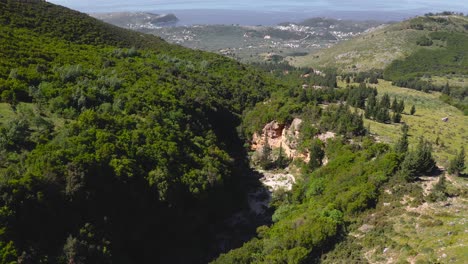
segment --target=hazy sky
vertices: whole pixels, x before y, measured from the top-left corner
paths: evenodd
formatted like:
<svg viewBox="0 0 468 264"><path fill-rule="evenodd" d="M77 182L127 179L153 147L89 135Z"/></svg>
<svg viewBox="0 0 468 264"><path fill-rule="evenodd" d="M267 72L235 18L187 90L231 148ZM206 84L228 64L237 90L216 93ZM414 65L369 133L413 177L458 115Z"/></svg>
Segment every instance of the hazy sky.
<svg viewBox="0 0 468 264"><path fill-rule="evenodd" d="M85 12L97 12L147 10L171 10L204 9L226 9L260 11L300 11L315 10L354 11L388 11L392 12L399 11L403 12L412 10L431 11L440 11L447 10L461 12L468 12L468 0L287 0L289 1L281 0L135 0L131 1L113 0L50 0L50 2L62 5Z"/></svg>

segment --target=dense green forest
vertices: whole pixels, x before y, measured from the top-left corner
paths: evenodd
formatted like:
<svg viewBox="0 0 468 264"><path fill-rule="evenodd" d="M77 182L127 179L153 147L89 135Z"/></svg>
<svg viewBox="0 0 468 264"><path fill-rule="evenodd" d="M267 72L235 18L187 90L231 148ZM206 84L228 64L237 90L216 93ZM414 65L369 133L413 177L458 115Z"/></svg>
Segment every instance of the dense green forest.
<svg viewBox="0 0 468 264"><path fill-rule="evenodd" d="M242 112L268 96L277 85L267 76L252 68L220 56L168 44L156 37L125 30L105 24L80 13L40 1L0 1L0 92L2 102L12 107L8 115L2 116L1 138L0 262L9 263L18 259L30 260L34 263L120 263L143 263L153 260L172 263L203 262L217 252L211 246L216 224L243 205L243 178L248 172L241 140L236 131Z"/></svg>

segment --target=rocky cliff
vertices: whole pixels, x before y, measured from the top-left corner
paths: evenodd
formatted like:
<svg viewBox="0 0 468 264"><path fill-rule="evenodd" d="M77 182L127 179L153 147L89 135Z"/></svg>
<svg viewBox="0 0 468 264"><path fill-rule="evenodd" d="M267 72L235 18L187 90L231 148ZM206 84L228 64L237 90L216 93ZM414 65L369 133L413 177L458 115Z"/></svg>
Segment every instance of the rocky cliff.
<svg viewBox="0 0 468 264"><path fill-rule="evenodd" d="M255 133L252 138L251 149L257 151L255 152L261 153L262 149L267 143L273 149L277 149L282 147L285 155L289 158L296 159L301 159L308 163L308 159L309 161L308 153L302 153L297 150L298 142L300 131L300 127L303 121L299 118L295 118L289 125L282 124L277 122L278 121L273 121L265 125L263 129L261 134Z"/></svg>
<svg viewBox="0 0 468 264"><path fill-rule="evenodd" d="M305 153L298 150L300 130L303 120L296 118L289 124L282 124L274 120L266 124L262 130L261 134L255 132L253 136L252 135L251 148L257 156L261 156L264 146L268 143L272 150L278 149L282 147L284 155L293 160L300 159L307 163L310 159L310 156L306 149ZM325 142L330 138L335 138L335 133L331 132L327 132L314 136L324 142ZM324 164L325 164L327 160L325 157Z"/></svg>

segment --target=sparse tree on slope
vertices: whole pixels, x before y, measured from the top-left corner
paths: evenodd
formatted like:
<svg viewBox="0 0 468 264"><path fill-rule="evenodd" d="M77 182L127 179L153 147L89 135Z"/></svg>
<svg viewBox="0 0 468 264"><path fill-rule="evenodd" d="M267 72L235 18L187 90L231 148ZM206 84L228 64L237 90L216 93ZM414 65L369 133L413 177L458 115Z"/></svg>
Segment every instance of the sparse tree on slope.
<svg viewBox="0 0 468 264"><path fill-rule="evenodd" d="M421 137L415 151L411 151L407 153L404 160L401 165L401 169L400 170L406 180L411 181L416 180L417 176L432 172L436 164L434 159L432 156L432 147L430 143L422 137Z"/></svg>
<svg viewBox="0 0 468 264"><path fill-rule="evenodd" d="M414 115L416 111L415 105L414 104L411 108L410 113L412 115Z"/></svg>
<svg viewBox="0 0 468 264"><path fill-rule="evenodd" d="M465 152L464 147L461 147L460 151L459 152L454 159L450 161L450 164L448 170L449 173L458 176L464 171L465 167Z"/></svg>
<svg viewBox="0 0 468 264"><path fill-rule="evenodd" d="M398 153L406 153L408 150L408 127L405 123L402 127L402 136L398 141L395 146L395 151Z"/></svg>

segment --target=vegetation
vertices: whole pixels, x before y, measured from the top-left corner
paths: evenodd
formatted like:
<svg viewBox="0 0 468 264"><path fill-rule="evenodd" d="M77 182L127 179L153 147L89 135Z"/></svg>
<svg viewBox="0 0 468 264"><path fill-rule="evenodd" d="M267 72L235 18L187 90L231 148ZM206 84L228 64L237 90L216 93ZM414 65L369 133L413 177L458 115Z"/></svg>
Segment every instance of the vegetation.
<svg viewBox="0 0 468 264"><path fill-rule="evenodd" d="M389 124L380 123L366 118L364 120L364 127L369 129L370 133L377 136L380 141L394 145L400 139L403 123L409 125L408 140L409 144L416 145L419 140L419 136L423 136L432 143L434 157L441 166L448 168L450 160L454 157L466 140L468 140L468 134L466 128L468 120L460 110L440 100L440 93L425 93L421 91L394 86L390 82L380 79L378 84L374 86L378 92L377 99L387 93L390 98L397 98L398 101L404 100L405 105L405 109L402 114L401 124L393 123ZM410 115L411 105L415 106L416 112L414 115ZM347 84L340 82L339 87L345 88ZM448 117L448 121L444 122L442 118Z"/></svg>
<svg viewBox="0 0 468 264"><path fill-rule="evenodd" d="M327 251L330 261L341 259L339 254L332 255L335 247L359 262L363 258L356 253L385 237L392 229L382 223L359 247L348 234L366 214L380 203L380 198L393 191L401 198L405 194L422 193L414 187L415 181L434 172L436 159L455 156L442 144L452 147L464 141L466 133L460 111L437 99L439 95L393 87L381 78L381 70L350 74L340 79L336 70L296 69L280 63L273 69L268 65L262 65L270 74L217 55L170 45L158 38L113 27L79 13L41 1L7 1L0 1L0 164L0 263L206 263L230 247L241 246L220 256L212 263L308 263L319 261ZM274 193L272 224L258 227L254 238L245 237L234 239L228 248L218 248L219 231L230 216L247 206L246 198L250 174L244 142L271 120L286 124L296 117L303 119L296 148L311 155L308 164L296 162L289 169L299 171L292 192ZM258 164L265 169L284 169L291 164L282 147L276 152L266 143ZM438 124L429 126L438 130L440 136L420 129L435 110L447 111L456 123L444 123L444 127L459 132L446 142L447 133ZM442 201L457 194L443 176L426 197L419 195L413 202ZM449 170L455 174L463 173L465 156L463 147L450 162ZM374 140L370 133L382 135L386 131L396 138L394 148ZM331 131L337 134L336 138L323 142L316 138L317 134ZM427 31L425 24L413 21L408 24L412 30ZM440 226L440 219L425 222L423 226ZM461 75L464 69L454 64L447 64ZM430 34L434 46L443 41ZM420 137L415 145L415 135L427 134L427 139ZM444 95L453 95L448 85ZM237 230L222 230L233 236ZM411 116L404 114L409 104Z"/></svg>
<svg viewBox="0 0 468 264"><path fill-rule="evenodd" d="M451 160L448 168L448 172L452 174L454 174L458 176L464 171L466 167L465 164L465 150L463 146L462 146L459 152L455 157L455 158Z"/></svg>
<svg viewBox="0 0 468 264"><path fill-rule="evenodd" d="M395 60L385 69L384 74L385 79L396 81L399 80L409 80L410 78L421 77L425 74L430 75L461 74L468 75L468 62L463 59L466 55L466 51L468 48L468 36L466 33L444 32L431 32L429 35L431 41L438 41L441 47L437 49L421 49L403 60Z"/></svg>
<svg viewBox="0 0 468 264"><path fill-rule="evenodd" d="M282 263L308 263L315 259L319 253L329 248L345 231L350 219L358 213L370 207L375 203L379 188L397 168L399 162L397 156L384 145L372 143L369 139L364 139L362 149L355 145L346 145L339 139L328 144L326 151L332 157L329 163L325 166L304 177L304 182L297 185L289 199L285 200L277 209L273 218L276 222L270 227L263 227L258 229L258 238L250 241L240 248L221 256L215 263Z"/></svg>
<svg viewBox="0 0 468 264"><path fill-rule="evenodd" d="M98 21L83 14L41 1L0 1L0 88L2 111L0 134L0 197L1 263L13 261L21 257L35 263L138 263L152 261L183 263L198 261L205 262L220 249L212 249L211 244L215 239L216 222L244 206L244 176L249 174L248 164L240 157L245 156L241 140L236 131L243 111L268 97L271 90L278 89L271 78L252 68L220 56L170 45L156 37L121 29Z"/></svg>
<svg viewBox="0 0 468 264"><path fill-rule="evenodd" d="M421 137L415 150L410 151L406 154L401 166L400 170L401 174L405 179L410 181L415 180L417 176L430 174L435 168L435 161L432 155L432 147L430 143L422 137Z"/></svg>
<svg viewBox="0 0 468 264"><path fill-rule="evenodd" d="M340 43L330 49L319 51L310 55L292 59L292 63L296 66L304 67L308 66L317 67L336 67L347 76L358 75L362 72L383 71L382 76L376 76L391 81L397 86L411 88L427 92L432 91L440 91L445 94L440 98L445 102L453 105L468 115L468 105L465 99L468 93L467 87L463 84L450 85L450 89L444 84L432 82L432 78L442 78L446 79L459 78L463 79L468 75L466 53L468 40L467 17L454 12L443 12L439 14L428 14L424 17L419 17L396 24L387 26L346 42ZM353 81L360 83L361 79Z"/></svg>

